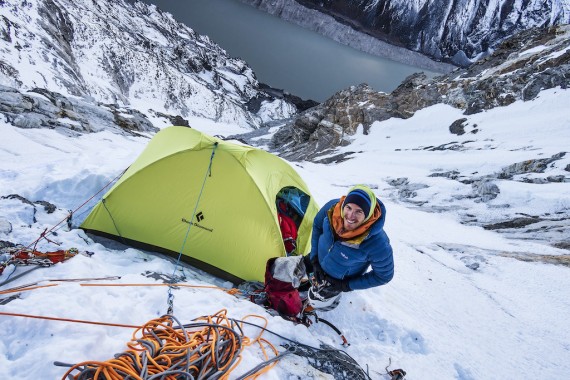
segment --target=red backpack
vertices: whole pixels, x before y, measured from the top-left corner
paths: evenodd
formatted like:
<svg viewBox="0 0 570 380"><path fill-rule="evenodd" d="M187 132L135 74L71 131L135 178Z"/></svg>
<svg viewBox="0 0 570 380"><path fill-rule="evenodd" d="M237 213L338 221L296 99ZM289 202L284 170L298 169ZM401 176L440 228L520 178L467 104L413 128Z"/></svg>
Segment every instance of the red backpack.
<svg viewBox="0 0 570 380"><path fill-rule="evenodd" d="M265 280L265 288L264 288L269 306L283 315L293 317L298 315L303 309L303 304L297 287L299 286L300 280L305 273L305 267L301 256L294 256L296 257L274 258L269 259L266 265Z"/></svg>

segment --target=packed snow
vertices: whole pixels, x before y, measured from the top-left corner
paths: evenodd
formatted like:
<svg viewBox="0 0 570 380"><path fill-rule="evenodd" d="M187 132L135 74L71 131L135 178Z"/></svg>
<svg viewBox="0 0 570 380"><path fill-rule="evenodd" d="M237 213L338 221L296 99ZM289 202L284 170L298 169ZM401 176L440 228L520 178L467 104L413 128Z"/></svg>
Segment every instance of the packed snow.
<svg viewBox="0 0 570 380"><path fill-rule="evenodd" d="M110 287L105 284L162 284L153 274L185 276L184 284L217 288L184 287L173 290L174 315L183 323L226 309L229 317L241 320L251 313L268 319L268 329L289 339L317 347L321 342L347 352L374 379L387 379L386 369L403 368L407 373L406 379L564 379L570 374L570 331L566 317L570 314L568 266L516 259L527 255L569 255L567 251L533 241L510 239L479 227L461 224L457 212L432 213L399 201L387 181L398 177L425 178L433 169L489 173L517 161L566 151L570 145L569 90L551 89L535 99L469 116L470 125L477 124L480 132L459 137L449 133L449 124L462 116L460 111L444 105L428 107L407 120L393 119L373 124L370 135L357 134L347 150L356 151L352 159L337 164L291 163L307 183L318 205L346 193L350 186L359 183L370 185L387 206L386 230L395 251L395 279L385 286L345 294L339 308L319 315L335 324L344 334L351 346L343 347L336 332L320 322L307 328L268 314L258 305L225 292L232 284L158 254L115 244L101 245L77 227L104 190L74 214L72 228L63 222L48 239L59 245L41 239L36 249L47 251L72 248L93 253L89 256L80 254L64 262L17 276L33 268L8 266L0 277L1 291L26 284L56 285L23 292L9 303L4 293L0 312L133 325L142 324L167 313L167 287L139 286ZM152 136L125 136L104 131L72 138L58 130L16 128L1 120L0 129L0 240L27 245L35 241L46 228L50 229L116 177L134 161ZM114 355L124 351L134 329L0 315L0 379L61 379L67 369L53 364L112 359ZM570 200L569 182L542 185L508 181L500 183L502 202L510 202L509 213L528 212L527 208L569 210ZM310 366L305 358L288 354L260 379L331 378ZM452 202L452 194L462 193L461 184L433 177L429 187L419 191L419 198ZM191 120L192 127L214 136L243 132L243 127L196 118ZM245 347L241 362L229 377L235 379L266 360L258 346ZM432 151L417 149L423 146L444 144L457 139L475 141L466 145L471 149ZM459 205L478 215L498 211L466 200ZM30 204L6 195L17 194L32 202L47 201L59 207L49 215L41 204ZM284 339L265 331L262 335L283 352ZM253 339L261 331L250 326L244 332ZM81 281L53 281L66 279L85 279ZM86 283L103 286L86 287Z"/></svg>

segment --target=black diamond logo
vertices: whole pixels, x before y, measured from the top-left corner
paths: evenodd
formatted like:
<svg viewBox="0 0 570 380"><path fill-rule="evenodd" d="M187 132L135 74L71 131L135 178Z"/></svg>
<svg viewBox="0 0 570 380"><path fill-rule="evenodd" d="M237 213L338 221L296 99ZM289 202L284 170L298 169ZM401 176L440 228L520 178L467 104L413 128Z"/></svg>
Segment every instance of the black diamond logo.
<svg viewBox="0 0 570 380"><path fill-rule="evenodd" d="M196 216L197 221L200 222L205 218L202 212L199 212Z"/></svg>

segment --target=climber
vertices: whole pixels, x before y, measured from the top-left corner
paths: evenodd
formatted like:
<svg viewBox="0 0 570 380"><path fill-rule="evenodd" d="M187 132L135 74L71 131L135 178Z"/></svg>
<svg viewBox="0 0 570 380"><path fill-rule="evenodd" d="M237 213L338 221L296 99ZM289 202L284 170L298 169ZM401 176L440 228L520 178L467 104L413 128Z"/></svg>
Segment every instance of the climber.
<svg viewBox="0 0 570 380"><path fill-rule="evenodd" d="M383 228L385 222L386 208L369 187L360 185L352 188L347 195L330 201L323 206L314 218L312 234L311 251L304 259L308 274L313 273L314 283L308 294L310 306L324 311L334 309L339 303L342 292L369 288L386 284L393 278L394 271L393 254L389 239Z"/></svg>

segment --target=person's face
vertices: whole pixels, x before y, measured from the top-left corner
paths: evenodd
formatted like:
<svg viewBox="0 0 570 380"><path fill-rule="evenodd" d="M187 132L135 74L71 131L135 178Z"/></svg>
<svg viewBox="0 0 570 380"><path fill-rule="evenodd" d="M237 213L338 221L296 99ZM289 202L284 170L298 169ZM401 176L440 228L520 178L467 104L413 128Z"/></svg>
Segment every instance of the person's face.
<svg viewBox="0 0 570 380"><path fill-rule="evenodd" d="M363 210L357 205L353 203L349 203L344 206L343 210L344 216L343 222L345 230L350 231L354 230L364 223L365 215Z"/></svg>

